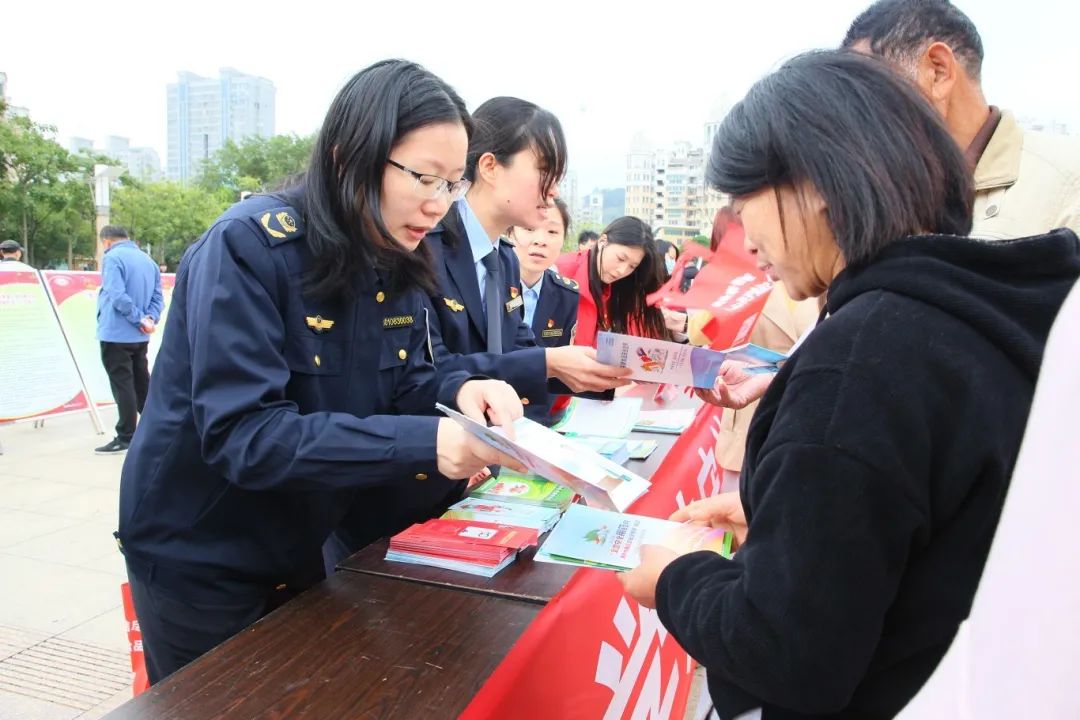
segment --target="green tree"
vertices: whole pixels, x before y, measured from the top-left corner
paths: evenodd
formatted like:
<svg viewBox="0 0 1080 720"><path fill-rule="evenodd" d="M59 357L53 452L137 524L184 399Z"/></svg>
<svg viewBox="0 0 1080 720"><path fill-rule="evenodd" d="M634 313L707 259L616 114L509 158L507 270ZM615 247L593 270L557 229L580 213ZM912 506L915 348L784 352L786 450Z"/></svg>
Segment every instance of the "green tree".
<svg viewBox="0 0 1080 720"><path fill-rule="evenodd" d="M230 140L207 161L203 168L198 184L210 192L224 187L236 194L242 191L258 192L271 189L281 183L289 177L306 169L313 148L315 136L311 135L303 137L291 134L274 136L270 138L250 137L239 143Z"/></svg>
<svg viewBox="0 0 1080 720"><path fill-rule="evenodd" d="M54 141L54 127L35 123L29 117L8 117L0 107L0 236L19 239L26 250L26 260L32 264L46 266L63 263L93 247L93 202L90 187L94 158L87 155L72 155Z"/></svg>
<svg viewBox="0 0 1080 720"><path fill-rule="evenodd" d="M209 191L199 186L186 186L172 182L142 183L125 177L121 186L112 194L111 221L124 226L134 238L160 262L175 266L186 248L199 237L232 201L231 191Z"/></svg>

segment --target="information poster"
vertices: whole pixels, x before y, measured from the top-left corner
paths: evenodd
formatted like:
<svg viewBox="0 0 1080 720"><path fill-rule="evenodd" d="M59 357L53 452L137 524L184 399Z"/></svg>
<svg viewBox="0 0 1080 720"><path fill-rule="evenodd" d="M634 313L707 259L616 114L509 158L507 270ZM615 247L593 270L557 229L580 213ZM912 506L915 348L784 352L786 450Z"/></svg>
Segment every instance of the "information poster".
<svg viewBox="0 0 1080 720"><path fill-rule="evenodd" d="M0 263L0 335L4 348L0 355L0 423L29 418L89 409L89 402L84 391L74 362L40 276L36 271L5 270Z"/></svg>

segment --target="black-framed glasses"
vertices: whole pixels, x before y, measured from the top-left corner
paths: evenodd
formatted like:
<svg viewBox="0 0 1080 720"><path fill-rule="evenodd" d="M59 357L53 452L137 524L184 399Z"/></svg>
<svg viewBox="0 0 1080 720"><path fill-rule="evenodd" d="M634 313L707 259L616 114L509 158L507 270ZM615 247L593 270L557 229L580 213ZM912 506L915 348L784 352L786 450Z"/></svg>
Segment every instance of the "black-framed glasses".
<svg viewBox="0 0 1080 720"><path fill-rule="evenodd" d="M409 168L389 158L387 163L414 177L414 193L419 197L430 200L438 199L444 192L452 203L464 197L472 183L464 178L455 182L435 175L420 173Z"/></svg>

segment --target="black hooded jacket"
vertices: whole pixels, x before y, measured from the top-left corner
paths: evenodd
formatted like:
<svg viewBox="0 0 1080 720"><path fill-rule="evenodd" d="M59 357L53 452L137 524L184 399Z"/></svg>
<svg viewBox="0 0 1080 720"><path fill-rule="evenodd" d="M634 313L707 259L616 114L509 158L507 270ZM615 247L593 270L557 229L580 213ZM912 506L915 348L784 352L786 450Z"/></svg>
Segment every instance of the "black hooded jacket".
<svg viewBox="0 0 1080 720"><path fill-rule="evenodd" d="M781 370L759 406L749 432L740 492L750 531L733 561L705 551L678 558L662 574L656 591L660 619L685 649L707 668L710 692L722 719L761 707L763 720L798 718L888 718L898 713L932 673L970 609L1019 450L1047 336L1061 304L1080 273L1079 241L1069 230L996 244L943 236L910 237L890 245L869 263L844 270L828 289L827 316Z"/></svg>

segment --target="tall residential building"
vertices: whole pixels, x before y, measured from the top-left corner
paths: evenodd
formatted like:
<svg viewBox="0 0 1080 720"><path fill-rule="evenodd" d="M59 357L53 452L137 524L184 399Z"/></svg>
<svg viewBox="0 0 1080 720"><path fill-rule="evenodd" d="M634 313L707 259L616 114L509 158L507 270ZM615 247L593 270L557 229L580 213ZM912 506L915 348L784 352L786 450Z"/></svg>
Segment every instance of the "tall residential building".
<svg viewBox="0 0 1080 720"><path fill-rule="evenodd" d="M580 229L587 226L593 228L599 228L603 226L604 214L604 195L602 190L594 189L594 191L585 196L582 203L576 223Z"/></svg>
<svg viewBox="0 0 1080 720"><path fill-rule="evenodd" d="M682 243L698 235L710 235L713 221L717 211L726 203L726 198L721 194L708 188L705 179L707 150L684 141L675 143L668 149L654 150L639 134L633 139L627 158L625 213L639 218L650 224L656 238ZM719 122L711 122L705 125L706 148L710 145L719 126Z"/></svg>
<svg viewBox="0 0 1080 720"><path fill-rule="evenodd" d="M627 158L626 178L625 214L636 217L651 225L654 223L657 195L654 185L655 171L655 154L652 147L642 134L636 134L632 141Z"/></svg>
<svg viewBox="0 0 1080 720"><path fill-rule="evenodd" d="M167 174L169 179L186 182L197 177L203 163L229 140L239 142L251 136L272 137L275 131L275 88L272 82L263 78L244 74L230 68L221 68L219 78L205 78L189 72L179 72L177 83L168 85L168 161Z"/></svg>

